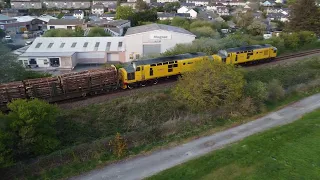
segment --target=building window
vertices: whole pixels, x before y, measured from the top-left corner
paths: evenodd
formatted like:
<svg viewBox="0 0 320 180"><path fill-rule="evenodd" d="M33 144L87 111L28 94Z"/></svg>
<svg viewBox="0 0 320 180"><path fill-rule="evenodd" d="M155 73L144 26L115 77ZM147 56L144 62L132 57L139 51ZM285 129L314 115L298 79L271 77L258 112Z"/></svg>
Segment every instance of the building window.
<svg viewBox="0 0 320 180"><path fill-rule="evenodd" d="M65 44L66 43L61 43L60 48L63 48Z"/></svg>
<svg viewBox="0 0 320 180"><path fill-rule="evenodd" d="M54 43L50 43L47 48L51 48L52 47Z"/></svg>
<svg viewBox="0 0 320 180"><path fill-rule="evenodd" d="M122 42L119 42L118 45L118 47L122 47Z"/></svg>
<svg viewBox="0 0 320 180"><path fill-rule="evenodd" d="M67 29L72 29L72 26L67 26Z"/></svg>
<svg viewBox="0 0 320 180"><path fill-rule="evenodd" d="M43 62L45 65L49 64L48 60L46 59L44 59Z"/></svg>
<svg viewBox="0 0 320 180"><path fill-rule="evenodd" d="M88 46L88 42L85 42L83 46L83 47L87 47Z"/></svg>
<svg viewBox="0 0 320 180"><path fill-rule="evenodd" d="M75 47L77 43L75 42L74 42L71 47L74 48Z"/></svg>
<svg viewBox="0 0 320 180"><path fill-rule="evenodd" d="M55 29L55 26L51 26L48 28L52 29Z"/></svg>
<svg viewBox="0 0 320 180"><path fill-rule="evenodd" d="M49 58L50 62L50 66L55 67L59 67L60 65L60 59L58 58Z"/></svg>
<svg viewBox="0 0 320 180"><path fill-rule="evenodd" d="M39 48L42 44L43 43L38 43L35 47L35 48Z"/></svg>
<svg viewBox="0 0 320 180"><path fill-rule="evenodd" d="M110 51L111 42L107 42L106 51Z"/></svg>
<svg viewBox="0 0 320 180"><path fill-rule="evenodd" d="M95 47L96 48L98 48L100 43L101 42L96 42Z"/></svg>

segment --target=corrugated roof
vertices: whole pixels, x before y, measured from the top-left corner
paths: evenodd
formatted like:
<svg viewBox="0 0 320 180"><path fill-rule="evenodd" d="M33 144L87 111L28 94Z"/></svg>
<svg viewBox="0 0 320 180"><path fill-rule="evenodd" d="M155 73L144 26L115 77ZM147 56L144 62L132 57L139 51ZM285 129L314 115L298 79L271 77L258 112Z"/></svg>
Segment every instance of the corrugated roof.
<svg viewBox="0 0 320 180"><path fill-rule="evenodd" d="M22 54L19 56L24 57L36 57L51 56L63 57L64 56L71 56L76 52L61 52L63 53L59 52L46 52L45 54L42 52L26 52Z"/></svg>
<svg viewBox="0 0 320 180"><path fill-rule="evenodd" d="M108 51L124 51L126 46L122 46L120 49L118 46L119 41L124 43L124 37L37 37L31 45L26 52L27 53L41 53L58 52L56 53L62 52L60 53L69 52L79 52L102 51L106 51L107 43L110 42L110 50ZM99 43L99 47L95 47L97 43Z"/></svg>
<svg viewBox="0 0 320 180"><path fill-rule="evenodd" d="M83 24L85 20L75 19L50 19L48 23L48 25L81 25Z"/></svg>
<svg viewBox="0 0 320 180"><path fill-rule="evenodd" d="M179 33L186 34L190 35L195 36L195 35L188 31L182 28L161 24L155 24L156 23L152 24L144 25L142 26L132 27L128 29L125 35L126 36L130 35L135 34L146 32L152 31L159 30L169 31Z"/></svg>
<svg viewBox="0 0 320 180"><path fill-rule="evenodd" d="M0 20L3 20L1 21L6 20L13 20L15 19L1 14L0 15Z"/></svg>
<svg viewBox="0 0 320 180"><path fill-rule="evenodd" d="M13 18L17 19L18 22L29 22L37 18L30 16L17 16L19 17L15 17Z"/></svg>

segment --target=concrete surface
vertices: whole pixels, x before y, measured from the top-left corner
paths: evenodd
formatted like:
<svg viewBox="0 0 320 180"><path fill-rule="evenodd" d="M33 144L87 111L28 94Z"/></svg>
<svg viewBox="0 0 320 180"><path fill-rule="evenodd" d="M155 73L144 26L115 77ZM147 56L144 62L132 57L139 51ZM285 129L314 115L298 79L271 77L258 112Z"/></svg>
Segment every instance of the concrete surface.
<svg viewBox="0 0 320 180"><path fill-rule="evenodd" d="M146 156L141 156L128 160L110 165L98 170L95 170L80 176L71 179L96 180L104 179L109 180L117 179L122 180L138 180L147 177L196 157L203 155L213 150L221 148L226 145L240 140L253 134L264 131L270 128L293 122L298 119L304 114L312 111L320 107L320 92L319 94L311 96L289 106L258 119L236 127L205 137L187 143L173 148L158 151Z"/></svg>

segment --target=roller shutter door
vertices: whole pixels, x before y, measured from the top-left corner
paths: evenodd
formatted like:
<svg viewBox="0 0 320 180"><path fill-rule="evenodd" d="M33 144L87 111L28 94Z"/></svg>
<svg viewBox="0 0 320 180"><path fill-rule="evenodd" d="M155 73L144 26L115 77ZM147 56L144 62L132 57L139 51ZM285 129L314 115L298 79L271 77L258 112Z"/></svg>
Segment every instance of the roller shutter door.
<svg viewBox="0 0 320 180"><path fill-rule="evenodd" d="M150 45L143 45L143 56L151 55L156 54L160 54L161 52L161 44L154 44Z"/></svg>
<svg viewBox="0 0 320 180"><path fill-rule="evenodd" d="M113 61L119 61L119 54L117 53L108 53L107 56L107 60L108 62Z"/></svg>
<svg viewBox="0 0 320 180"><path fill-rule="evenodd" d="M103 52L95 52L97 53L91 52L80 52L82 53L77 53L77 62L81 64L96 64L96 63L100 64L105 63L105 53Z"/></svg>

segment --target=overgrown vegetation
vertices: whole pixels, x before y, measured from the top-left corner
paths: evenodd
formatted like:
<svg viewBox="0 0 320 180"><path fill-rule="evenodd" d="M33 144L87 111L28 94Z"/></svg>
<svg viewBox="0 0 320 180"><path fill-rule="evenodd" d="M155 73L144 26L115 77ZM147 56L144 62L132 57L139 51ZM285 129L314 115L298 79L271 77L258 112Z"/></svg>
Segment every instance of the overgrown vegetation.
<svg viewBox="0 0 320 180"><path fill-rule="evenodd" d="M315 162L320 162L320 143L318 143L320 136L319 126L320 120L320 109L306 115L299 120L288 125L276 128L260 134L251 136L238 143L196 159L170 169L164 171L152 177L148 178L149 180L166 179L177 179L192 180L197 179L201 180L208 179L319 179L319 168Z"/></svg>
<svg viewBox="0 0 320 180"><path fill-rule="evenodd" d="M112 36L103 29L105 28L98 27L94 27L92 28L91 28L87 36L90 37L99 37L108 36Z"/></svg>
<svg viewBox="0 0 320 180"><path fill-rule="evenodd" d="M33 71L26 70L18 61L16 56L12 53L10 51L6 46L0 43L0 83L5 83L13 81L17 81L27 79L46 77L50 76L49 74L41 73Z"/></svg>
<svg viewBox="0 0 320 180"><path fill-rule="evenodd" d="M46 32L43 36L46 37L83 37L84 35L84 30L80 27L76 27L75 30L69 29L51 29L47 31Z"/></svg>
<svg viewBox="0 0 320 180"><path fill-rule="evenodd" d="M290 33L283 33L278 37L273 37L269 39L265 40L261 37L257 36L252 36L245 34L238 33L230 35L224 38L219 39L203 38L197 39L191 44L179 44L160 55L165 56L174 55L192 52L204 52L209 55L216 54L218 50L249 45L266 44L270 44L278 48L278 55L283 53L294 52L298 50L304 50L318 48L320 47L320 43L317 39L316 35L312 32L308 31L300 31L302 32L289 34Z"/></svg>
<svg viewBox="0 0 320 180"><path fill-rule="evenodd" d="M175 141L183 140L187 137L198 135L210 129L217 130L244 122L246 118L271 109L298 99L320 90L320 58L312 58L312 59L286 65L266 68L261 68L257 70L243 70L245 84L239 100L223 108L219 108L201 111L190 111L190 107L183 102L175 100L174 90L170 89L164 91L144 93L129 97L118 98L106 103L93 105L83 108L61 111L55 126L57 138L60 143L57 148L59 150L45 156L38 157L36 161L31 162L19 163L15 166L1 169L1 174L9 179L16 177L26 177L57 179L70 176L91 169L108 162L144 151ZM208 74L209 75L202 77L209 80L217 78ZM1 154L7 154L6 149L0 145ZM203 95L207 91L203 91L195 96ZM189 81L182 81L178 83L189 83ZM203 83L198 87L205 87ZM126 142L124 143L109 143L114 142ZM206 102L210 106L210 101Z"/></svg>

